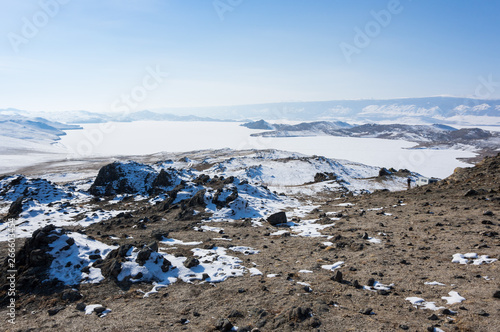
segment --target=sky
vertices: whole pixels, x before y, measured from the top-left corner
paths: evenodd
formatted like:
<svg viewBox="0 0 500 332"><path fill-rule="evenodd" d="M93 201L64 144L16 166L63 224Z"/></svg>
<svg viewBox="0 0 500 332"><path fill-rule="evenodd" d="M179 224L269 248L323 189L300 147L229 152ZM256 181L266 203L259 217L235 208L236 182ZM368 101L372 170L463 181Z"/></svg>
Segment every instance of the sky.
<svg viewBox="0 0 500 332"><path fill-rule="evenodd" d="M463 97L500 98L500 2L483 0L356 1L310 0L62 0L15 1L0 0L0 108L13 108L35 111L85 110L99 112L177 107L195 107L280 102L356 99L380 99L444 95ZM477 86L490 82L478 97Z"/></svg>

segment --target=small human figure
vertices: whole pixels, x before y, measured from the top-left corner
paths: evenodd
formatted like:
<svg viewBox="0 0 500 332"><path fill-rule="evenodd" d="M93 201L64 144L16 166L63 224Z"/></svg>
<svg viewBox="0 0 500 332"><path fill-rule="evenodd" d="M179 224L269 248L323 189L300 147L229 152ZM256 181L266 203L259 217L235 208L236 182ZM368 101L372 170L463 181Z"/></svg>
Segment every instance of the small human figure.
<svg viewBox="0 0 500 332"><path fill-rule="evenodd" d="M411 187L411 181L412 181L410 177L408 177L407 182L408 189L412 188Z"/></svg>

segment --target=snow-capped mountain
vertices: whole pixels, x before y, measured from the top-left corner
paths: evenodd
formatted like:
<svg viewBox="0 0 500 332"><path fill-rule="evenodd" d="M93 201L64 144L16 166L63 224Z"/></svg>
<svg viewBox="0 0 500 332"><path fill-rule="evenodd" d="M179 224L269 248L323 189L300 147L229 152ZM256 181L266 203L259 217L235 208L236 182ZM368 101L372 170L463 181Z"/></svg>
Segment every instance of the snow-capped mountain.
<svg viewBox="0 0 500 332"><path fill-rule="evenodd" d="M448 97L426 97L424 98L409 98L378 100L342 100L303 102L289 102L232 106L179 109L170 108L159 110L176 114L191 114L199 116L209 116L224 119L242 120L249 119L309 121L328 120L339 120L355 122L377 122L388 121L392 123L425 124L431 123L466 124L485 125L500 124L500 100Z"/></svg>

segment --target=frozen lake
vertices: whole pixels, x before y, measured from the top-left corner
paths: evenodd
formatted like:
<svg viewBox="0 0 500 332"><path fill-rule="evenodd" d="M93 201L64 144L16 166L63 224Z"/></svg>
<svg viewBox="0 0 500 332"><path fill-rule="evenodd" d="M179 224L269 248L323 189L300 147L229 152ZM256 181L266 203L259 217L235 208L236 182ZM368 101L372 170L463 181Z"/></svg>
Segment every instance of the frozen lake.
<svg viewBox="0 0 500 332"><path fill-rule="evenodd" d="M327 136L309 137L274 138L251 137L250 135L259 131L249 129L233 122L170 122L140 121L142 122L122 123L92 124L83 125L83 130L67 131L67 135L62 137L60 143L68 148L71 157L131 155L142 155L160 152L179 152L199 150L228 148L235 149L277 149L302 153L309 155L319 155L331 158L344 159L371 165L384 167L405 168L418 172L426 176L433 176L443 178L451 174L456 167L466 167L471 166L455 159L459 157L473 157L473 152L450 150L412 150L406 149L415 145L414 143L403 141L363 138L351 138Z"/></svg>

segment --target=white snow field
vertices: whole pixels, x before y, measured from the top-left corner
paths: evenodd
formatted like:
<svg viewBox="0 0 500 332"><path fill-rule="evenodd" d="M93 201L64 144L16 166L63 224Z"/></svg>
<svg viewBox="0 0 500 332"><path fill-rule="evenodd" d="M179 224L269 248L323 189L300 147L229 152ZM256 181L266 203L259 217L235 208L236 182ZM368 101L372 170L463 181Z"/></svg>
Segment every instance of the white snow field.
<svg viewBox="0 0 500 332"><path fill-rule="evenodd" d="M343 159L380 167L406 168L426 176L432 176L443 178L451 174L456 167L471 166L456 159L475 156L472 151L449 150L410 149L415 143L403 141L368 138L356 138L327 136L274 138L253 137L249 135L260 131L246 128L235 122L173 122L139 121L127 123L111 123L106 130L102 130L102 124L83 124L83 130L72 130L62 137L60 142L69 149L68 158L77 158L93 156L140 155L151 154L164 151L177 152L229 148L238 150L247 149L276 149L302 153L308 155L318 155L330 158Z"/></svg>

